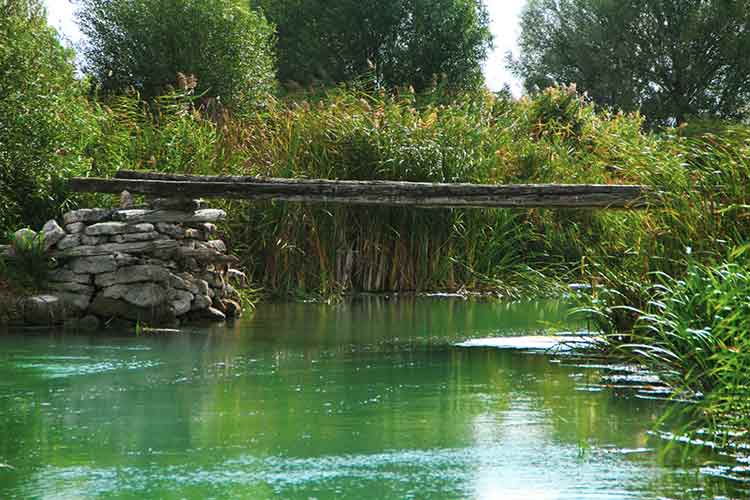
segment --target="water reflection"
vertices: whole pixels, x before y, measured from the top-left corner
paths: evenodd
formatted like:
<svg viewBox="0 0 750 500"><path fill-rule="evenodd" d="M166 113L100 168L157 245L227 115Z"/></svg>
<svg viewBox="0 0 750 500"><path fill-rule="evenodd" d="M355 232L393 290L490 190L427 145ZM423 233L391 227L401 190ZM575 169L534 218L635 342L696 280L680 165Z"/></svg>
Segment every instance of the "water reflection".
<svg viewBox="0 0 750 500"><path fill-rule="evenodd" d="M699 467L717 456L697 455L687 465L659 454L662 444L646 434L665 409L661 402L631 399L606 391L580 390L598 384L607 371L552 362L547 356L522 352L453 348L450 344L466 339L537 331L565 317L565 306L556 302L504 305L495 303L421 299L390 301L367 300L333 307L307 304L261 306L254 316L230 329L216 328L167 337L118 338L45 336L0 338L0 461L15 468L0 468L0 498L399 498L557 498L681 498L742 497L732 483L701 477Z"/></svg>

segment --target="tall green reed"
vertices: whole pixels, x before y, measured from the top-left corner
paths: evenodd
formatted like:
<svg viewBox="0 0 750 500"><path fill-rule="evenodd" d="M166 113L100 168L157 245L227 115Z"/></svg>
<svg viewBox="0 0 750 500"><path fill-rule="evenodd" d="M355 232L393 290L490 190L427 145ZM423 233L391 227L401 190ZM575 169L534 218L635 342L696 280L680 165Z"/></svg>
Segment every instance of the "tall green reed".
<svg viewBox="0 0 750 500"><path fill-rule="evenodd" d="M554 182L571 183L643 183L663 192L664 207L640 212L553 210L434 210L226 202L231 217L226 235L251 271L252 279L272 292L329 294L350 290L500 289L506 292L533 282L540 272L551 279L606 283L615 289L619 282L648 282L655 270L678 276L686 271L685 248L692 247L694 256L707 264L726 252L748 229L747 129L738 125L725 135L686 134L684 130L645 133L641 115L600 111L571 88L551 88L536 97L517 100L482 92L443 99L404 91L394 94L362 92L356 88L338 88L319 93L272 98L255 113L236 116L206 108L201 98L181 89L152 103L144 103L134 94L113 98L101 104L101 137L88 151L93 160L91 175L109 175L123 167L183 173L256 175L280 177L494 183Z"/></svg>
<svg viewBox="0 0 750 500"><path fill-rule="evenodd" d="M435 100L425 104L412 93L372 95L340 88L311 100L273 101L262 114L229 125L230 130L244 126L244 134L232 134L241 141L235 148L248 154L242 173L286 177L494 183L527 182L630 182L628 166L612 167L620 163L634 163L635 153L645 149L658 151L658 139L642 133L640 116L597 114L592 105L567 89L553 89L537 100L508 101L482 92L451 103ZM642 219L622 213L609 216L578 211L446 210L322 207L263 204L259 209L240 210L230 232L237 242L247 247L254 273L272 290L289 290L298 287L329 292L333 289L368 290L409 290L479 288L510 289L532 283L535 269L550 275L564 274L603 240L613 252L624 253L633 245L621 238L634 233L632 226L623 233L622 225L642 224ZM253 234L243 228L257 228Z"/></svg>
<svg viewBox="0 0 750 500"><path fill-rule="evenodd" d="M619 328L604 330L603 343L614 353L625 356L652 369L673 389L675 398L694 401L700 404L681 408L688 413L693 429L701 426L714 438L719 437L725 442L750 438L745 432L750 422L750 383L747 379L750 361L750 268L743 249L730 256L730 261L711 266L691 262L686 273L678 279L658 272L651 287L640 284L641 294L650 298L642 309L627 305L609 305L592 298L588 311L606 325L623 312L633 317L632 327L625 336Z"/></svg>

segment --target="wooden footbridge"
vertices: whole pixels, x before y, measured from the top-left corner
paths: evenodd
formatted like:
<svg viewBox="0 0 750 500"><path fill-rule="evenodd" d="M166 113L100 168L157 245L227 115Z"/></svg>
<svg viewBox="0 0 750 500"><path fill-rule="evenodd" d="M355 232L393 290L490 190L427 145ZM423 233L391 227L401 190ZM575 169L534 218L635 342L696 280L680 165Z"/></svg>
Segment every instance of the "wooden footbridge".
<svg viewBox="0 0 750 500"><path fill-rule="evenodd" d="M520 185L494 185L380 181L317 180L232 176L202 176L155 173L125 170L118 172L114 178L74 178L69 182L72 191L118 194L122 192L160 197L189 198L224 198L254 200L277 200L295 202L447 208L571 208L596 209L643 209L660 205L658 192L647 186L637 185L546 184Z"/></svg>

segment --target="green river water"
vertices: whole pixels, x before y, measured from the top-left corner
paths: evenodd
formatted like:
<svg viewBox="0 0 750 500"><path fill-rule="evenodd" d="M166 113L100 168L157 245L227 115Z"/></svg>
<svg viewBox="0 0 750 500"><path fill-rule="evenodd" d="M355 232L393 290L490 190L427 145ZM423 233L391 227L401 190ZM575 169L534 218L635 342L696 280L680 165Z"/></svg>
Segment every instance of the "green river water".
<svg viewBox="0 0 750 500"><path fill-rule="evenodd" d="M232 326L195 329L171 336L81 336L54 333L0 335L0 499L375 499L632 499L747 498L750 494L742 485L720 477L730 462L718 455L694 451L687 461L650 433L668 406L652 393L650 376L541 352L454 346L471 338L540 334L564 320L566 309L560 302L501 303L440 298L386 300L371 298L333 306L313 304L262 304L251 316Z"/></svg>

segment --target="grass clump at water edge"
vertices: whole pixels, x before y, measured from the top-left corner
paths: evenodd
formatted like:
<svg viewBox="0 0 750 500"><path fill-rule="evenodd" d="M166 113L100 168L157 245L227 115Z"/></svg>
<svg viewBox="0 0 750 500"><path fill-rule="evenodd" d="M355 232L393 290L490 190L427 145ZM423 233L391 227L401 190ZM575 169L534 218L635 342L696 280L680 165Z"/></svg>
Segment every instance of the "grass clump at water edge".
<svg viewBox="0 0 750 500"><path fill-rule="evenodd" d="M588 303L582 310L604 327L603 348L612 354L626 357L653 370L673 391L672 399L694 403L676 407L682 418L692 423L687 433L700 442L711 441L721 447L728 447L742 459L743 442L750 446L750 381L747 376L750 371L750 267L744 248L732 255L729 261L710 266L692 262L684 276L677 278L660 273L654 276L655 285L642 285L641 293L649 298L642 309L612 303L621 297L616 290L602 290L596 299L584 298ZM613 325L612 320L623 315L633 318L633 325L623 332Z"/></svg>
<svg viewBox="0 0 750 500"><path fill-rule="evenodd" d="M7 237L11 244L6 250L0 249L0 325L19 318L19 313L17 305L19 298L43 290L46 286L49 275L54 263L47 253L43 234L30 231L20 231Z"/></svg>

